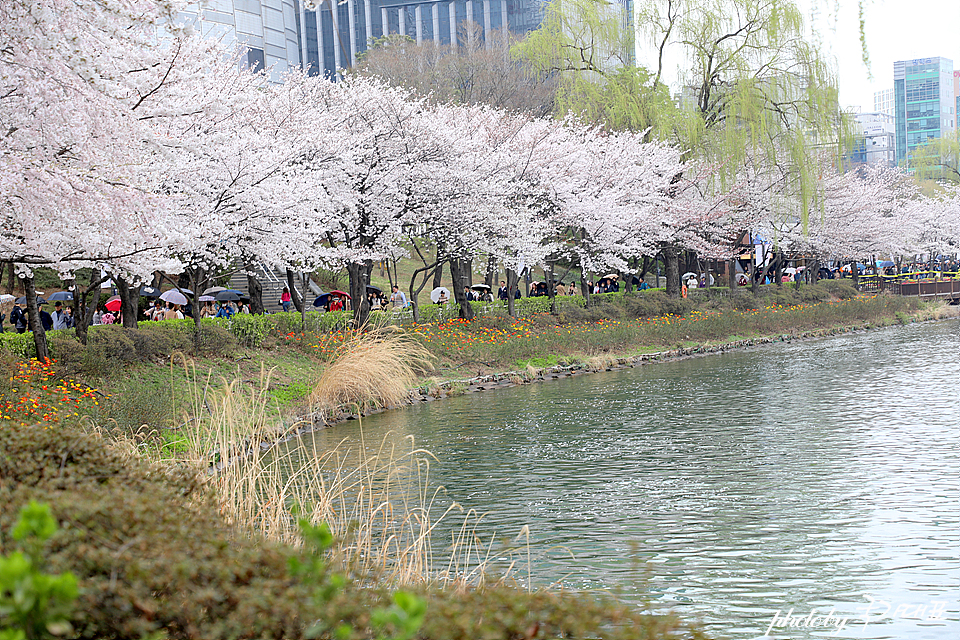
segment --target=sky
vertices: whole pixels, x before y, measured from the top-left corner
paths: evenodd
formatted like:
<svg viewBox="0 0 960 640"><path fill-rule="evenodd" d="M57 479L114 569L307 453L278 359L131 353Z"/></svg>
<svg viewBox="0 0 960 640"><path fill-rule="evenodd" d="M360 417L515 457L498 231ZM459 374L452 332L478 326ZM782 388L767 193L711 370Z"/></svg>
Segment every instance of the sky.
<svg viewBox="0 0 960 640"><path fill-rule="evenodd" d="M960 0L865 0L865 27L870 64L869 70L862 63L856 0L802 0L798 3L811 16L818 11L818 30L825 49L836 57L839 72L840 100L843 107L858 106L865 112L873 111L873 95L875 91L893 88L893 61L940 56L953 60L954 70L960 70ZM810 10L814 4L817 8L814 13Z"/></svg>

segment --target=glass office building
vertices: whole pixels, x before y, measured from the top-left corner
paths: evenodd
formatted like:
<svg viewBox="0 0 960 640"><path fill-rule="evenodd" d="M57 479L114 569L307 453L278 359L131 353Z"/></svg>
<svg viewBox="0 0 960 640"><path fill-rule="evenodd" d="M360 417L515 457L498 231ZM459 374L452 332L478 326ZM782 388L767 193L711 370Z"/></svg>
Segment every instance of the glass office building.
<svg viewBox="0 0 960 640"><path fill-rule="evenodd" d="M894 79L897 164L907 164L908 154L931 139L955 135L957 126L956 101L953 84L953 64L950 59L936 57L894 62Z"/></svg>
<svg viewBox="0 0 960 640"><path fill-rule="evenodd" d="M184 23L193 23L203 36L221 38L226 43L244 47L244 63L256 69L270 68L273 81L278 81L288 67L299 67L301 62L299 50L300 37L297 16L297 0L206 0L202 3L193 3L185 6L179 17Z"/></svg>
<svg viewBox="0 0 960 640"><path fill-rule="evenodd" d="M427 2L416 0L342 0L338 2L325 0L319 4L300 4L299 18L302 25L301 56L309 66L310 73L321 73L332 78L337 68L347 68L356 63L357 55L367 49L368 43L389 34L404 35L417 42L434 41L444 44L458 43L468 37L483 39L485 34L506 28L515 33L525 33L538 27L542 19L542 0L455 0L443 2ZM476 33L463 33L464 21L472 21L478 28Z"/></svg>

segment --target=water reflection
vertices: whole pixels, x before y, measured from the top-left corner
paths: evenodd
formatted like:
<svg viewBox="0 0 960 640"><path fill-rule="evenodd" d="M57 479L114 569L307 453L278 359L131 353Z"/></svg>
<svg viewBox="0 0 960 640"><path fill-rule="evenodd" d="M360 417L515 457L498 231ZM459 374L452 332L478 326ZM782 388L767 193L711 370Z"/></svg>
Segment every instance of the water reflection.
<svg viewBox="0 0 960 640"><path fill-rule="evenodd" d="M851 617L839 638L960 638L960 553L960 416L960 322L950 321L771 347L470 396L393 412L364 421L366 443L378 442L389 429L412 435L441 460L432 473L453 500L486 513L489 529L513 535L526 523L540 552L533 570L539 583L619 590L626 599L652 598L654 603L703 620L717 636L739 638L763 637L775 613L845 612ZM315 446L321 450L344 438L357 439L357 427L348 423L320 435ZM801 638L829 636L836 628L771 629L771 637ZM868 597L891 604L885 616L880 603L867 613Z"/></svg>

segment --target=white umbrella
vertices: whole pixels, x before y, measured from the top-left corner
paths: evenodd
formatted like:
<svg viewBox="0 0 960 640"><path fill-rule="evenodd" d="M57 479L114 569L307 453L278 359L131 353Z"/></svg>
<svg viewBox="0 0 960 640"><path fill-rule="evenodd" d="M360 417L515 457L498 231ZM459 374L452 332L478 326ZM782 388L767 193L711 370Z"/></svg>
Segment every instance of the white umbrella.
<svg viewBox="0 0 960 640"><path fill-rule="evenodd" d="M4 294L0 295L0 304L1 304L13 301L16 299L15 296L7 294Z"/></svg>
<svg viewBox="0 0 960 640"><path fill-rule="evenodd" d="M185 295L176 289L172 289L161 294L160 299L166 302L177 305L186 305L188 301Z"/></svg>
<svg viewBox="0 0 960 640"><path fill-rule="evenodd" d="M220 287L216 286L214 287L210 287L206 289L202 292L202 295L214 295L222 291L227 290L226 287Z"/></svg>
<svg viewBox="0 0 960 640"><path fill-rule="evenodd" d="M788 267L784 269L783 268L783 273L786 274L793 275L797 273L797 269L793 267Z"/></svg>
<svg viewBox="0 0 960 640"><path fill-rule="evenodd" d="M697 278L697 274L693 272L688 272L684 274L681 277L682 280L687 280L691 278Z"/></svg>
<svg viewBox="0 0 960 640"><path fill-rule="evenodd" d="M450 299L450 293L448 289L444 287L437 287L431 291L430 296L432 302L437 303L440 299L442 293L447 301Z"/></svg>

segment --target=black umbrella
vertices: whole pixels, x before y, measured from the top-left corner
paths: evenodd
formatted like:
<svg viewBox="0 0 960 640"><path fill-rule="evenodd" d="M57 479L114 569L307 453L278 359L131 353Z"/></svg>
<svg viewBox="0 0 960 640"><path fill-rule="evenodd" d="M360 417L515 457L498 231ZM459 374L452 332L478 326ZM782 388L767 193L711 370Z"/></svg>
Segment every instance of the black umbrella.
<svg viewBox="0 0 960 640"><path fill-rule="evenodd" d="M39 306L47 303L47 300L37 295L36 302ZM26 296L17 299L15 303L23 305L27 303Z"/></svg>
<svg viewBox="0 0 960 640"><path fill-rule="evenodd" d="M72 292L66 291L60 291L62 292L57 292L51 295L47 298L47 301L73 301L74 298Z"/></svg>
<svg viewBox="0 0 960 640"><path fill-rule="evenodd" d="M238 301L241 299L240 295L237 291L233 290L225 290L217 293L215 299L220 302L229 301Z"/></svg>
<svg viewBox="0 0 960 640"><path fill-rule="evenodd" d="M485 284L475 284L470 287L471 289L476 290L485 290L490 291L491 287Z"/></svg>
<svg viewBox="0 0 960 640"><path fill-rule="evenodd" d="M161 291L157 288L149 286L143 286L140 290L140 296L150 298L156 298L161 295Z"/></svg>
<svg viewBox="0 0 960 640"><path fill-rule="evenodd" d="M368 292L372 291L377 293L378 294L382 293L382 289L379 288L373 285L366 285L366 289Z"/></svg>

